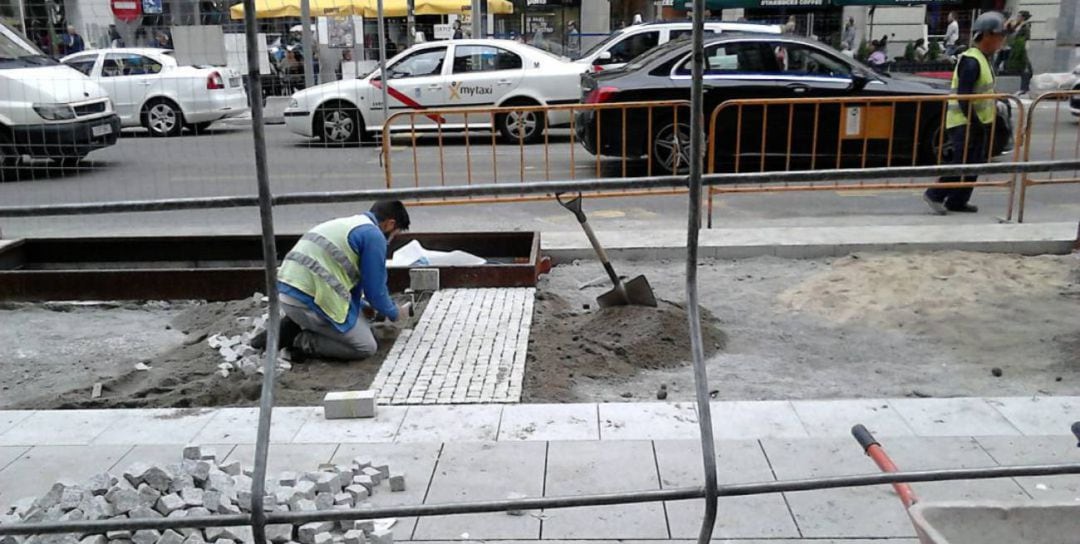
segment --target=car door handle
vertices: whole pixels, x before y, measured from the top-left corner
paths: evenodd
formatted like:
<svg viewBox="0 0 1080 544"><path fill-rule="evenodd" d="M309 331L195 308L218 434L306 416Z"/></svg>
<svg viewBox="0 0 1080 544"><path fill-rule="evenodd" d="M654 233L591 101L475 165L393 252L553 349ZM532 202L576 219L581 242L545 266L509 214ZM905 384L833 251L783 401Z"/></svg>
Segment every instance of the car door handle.
<svg viewBox="0 0 1080 544"><path fill-rule="evenodd" d="M432 84L428 85L428 88L434 90L441 89L442 87L441 85L437 84Z"/></svg>
<svg viewBox="0 0 1080 544"><path fill-rule="evenodd" d="M504 79L503 80L499 80L496 82L498 86L508 86L512 84L512 81Z"/></svg>
<svg viewBox="0 0 1080 544"><path fill-rule="evenodd" d="M138 83L144 86L149 86L153 84L153 82L149 81L142 81Z"/></svg>
<svg viewBox="0 0 1080 544"><path fill-rule="evenodd" d="M810 89L808 85L797 83L793 83L786 86L793 92L799 94L806 93Z"/></svg>

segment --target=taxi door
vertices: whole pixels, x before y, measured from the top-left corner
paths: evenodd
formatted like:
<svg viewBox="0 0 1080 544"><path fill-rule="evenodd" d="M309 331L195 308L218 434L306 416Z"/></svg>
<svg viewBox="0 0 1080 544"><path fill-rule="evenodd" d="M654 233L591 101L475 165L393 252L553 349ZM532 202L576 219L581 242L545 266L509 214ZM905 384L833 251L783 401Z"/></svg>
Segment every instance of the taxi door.
<svg viewBox="0 0 1080 544"><path fill-rule="evenodd" d="M389 85L387 89L389 115L410 110L417 111L444 106L443 100L446 90L446 78L443 73L446 65L447 46L420 49L387 66ZM385 121L382 117L382 78L377 76L371 79L372 86L370 90L369 111L366 118L376 122L369 123L369 129L381 128ZM434 127L440 118L436 115L415 115L414 122L416 127ZM409 117L405 117L393 122L393 128L405 131L410 125Z"/></svg>
<svg viewBox="0 0 1080 544"><path fill-rule="evenodd" d="M518 88L524 75L523 60L518 54L506 49L490 45L468 45L454 44L453 61L445 93L447 107L456 108L469 107L488 108L493 107ZM470 126L491 124L491 115L480 114L469 114L468 121ZM452 125L464 125L465 115L452 114L447 116L447 122Z"/></svg>

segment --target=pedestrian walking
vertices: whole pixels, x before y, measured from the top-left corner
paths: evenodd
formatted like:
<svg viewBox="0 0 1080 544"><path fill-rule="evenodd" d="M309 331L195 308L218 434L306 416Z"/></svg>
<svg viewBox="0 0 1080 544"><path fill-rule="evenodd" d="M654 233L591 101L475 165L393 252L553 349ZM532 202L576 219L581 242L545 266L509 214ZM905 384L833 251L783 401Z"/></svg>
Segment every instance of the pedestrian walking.
<svg viewBox="0 0 1080 544"><path fill-rule="evenodd" d="M979 16L972 25L974 36L974 46L964 51L956 65L952 80L952 95L992 94L995 90L995 76L990 59L1003 46L1005 26L1004 16L997 12L988 12ZM989 159L986 147L989 129L996 115L996 101L992 99L966 100L948 101L945 125L948 138L952 148L950 162L955 165L986 163ZM930 187L924 194L924 199L934 213L943 215L950 211L973 213L978 211L977 207L968 203L974 189L972 187L943 189ZM941 177L940 182L976 182L977 175Z"/></svg>
<svg viewBox="0 0 1080 544"><path fill-rule="evenodd" d="M581 39L581 34L575 21L569 21L566 26L565 37L566 43L565 45L566 51L571 58L575 58L580 53Z"/></svg>
<svg viewBox="0 0 1080 544"><path fill-rule="evenodd" d="M947 16L948 23L944 39L946 50L946 55L950 57L955 55L960 34L958 21L954 12L950 12Z"/></svg>
<svg viewBox="0 0 1080 544"><path fill-rule="evenodd" d="M849 17L842 32L841 49L854 50L856 49L856 42L857 36L854 19L853 17Z"/></svg>
<svg viewBox="0 0 1080 544"><path fill-rule="evenodd" d="M63 37L62 42L64 54L68 55L80 52L85 49L85 44L82 37L76 30L75 25L67 25L67 32Z"/></svg>

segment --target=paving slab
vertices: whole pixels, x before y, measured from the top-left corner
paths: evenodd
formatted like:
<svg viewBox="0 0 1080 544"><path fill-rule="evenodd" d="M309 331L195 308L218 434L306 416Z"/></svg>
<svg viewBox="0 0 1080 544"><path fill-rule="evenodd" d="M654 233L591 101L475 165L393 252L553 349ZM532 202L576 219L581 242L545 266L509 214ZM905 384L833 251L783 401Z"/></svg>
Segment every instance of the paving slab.
<svg viewBox="0 0 1080 544"><path fill-rule="evenodd" d="M436 405L432 406L410 406L396 437L397 442L458 441L494 441L498 435L500 419L503 407L499 405Z"/></svg>
<svg viewBox="0 0 1080 544"><path fill-rule="evenodd" d="M600 440L597 404L552 404L536 405L530 404L508 405L503 408L498 441L528 440L550 441L557 440Z"/></svg>
<svg viewBox="0 0 1080 544"><path fill-rule="evenodd" d="M979 437L975 439L989 455L1000 465L1017 465L1075 463L1080 462L1080 450L1073 436L1049 436L1001 437ZM1029 496L1036 500L1080 501L1080 475L1062 475L1057 476L1023 477L1014 479Z"/></svg>
<svg viewBox="0 0 1080 544"><path fill-rule="evenodd" d="M909 538L915 535L904 509L889 486L867 487L784 493L785 497L803 537L818 538L859 538L876 537ZM814 438L810 439L763 439L761 443L778 480L876 473L876 467L851 438Z"/></svg>
<svg viewBox="0 0 1080 544"><path fill-rule="evenodd" d="M53 410L51 411L39 411L20 421L7 431L0 435L0 446L11 445L44 446L49 445L87 445L110 425L124 416L127 410Z"/></svg>
<svg viewBox="0 0 1080 544"><path fill-rule="evenodd" d="M886 538L884 539L749 539L713 540L718 544L919 544L918 539L896 539ZM697 539L673 539L639 540L634 539L616 540L591 539L587 540L545 540L495 540L475 541L479 544L695 544ZM424 542L424 544L462 544L462 541L434 540Z"/></svg>
<svg viewBox="0 0 1080 544"><path fill-rule="evenodd" d="M125 410L121 417L111 424L91 441L95 444L129 444L133 445L166 444L188 444L199 433L216 414L216 410L206 409L184 408L186 409L149 409Z"/></svg>
<svg viewBox="0 0 1080 544"><path fill-rule="evenodd" d="M663 403L654 402L650 403L606 403L598 405L601 440L649 440L691 439L699 437L699 425L694 404L689 402Z"/></svg>
<svg viewBox="0 0 1080 544"><path fill-rule="evenodd" d="M973 437L897 437L882 441L883 447L901 470L929 470L951 468L973 468L998 466L998 462L984 450ZM996 500L1005 501L1028 500L1027 496L1017 483L1011 479L981 480L919 483L912 486L920 500L946 501L961 500Z"/></svg>
<svg viewBox="0 0 1080 544"><path fill-rule="evenodd" d="M445 443L426 498L425 504L504 499L512 492L535 498L543 496L547 444L542 442L473 443L466 442ZM522 516L512 516L505 513L474 514L420 518L413 537L418 540L447 539L540 539L540 525L539 512L528 512Z"/></svg>
<svg viewBox="0 0 1080 544"><path fill-rule="evenodd" d="M743 497L723 497L719 499L717 521L714 528L714 539L731 538L794 538L800 535L782 494ZM719 484L761 482L774 480L773 473L757 439L738 441L720 441L716 442L717 472ZM704 485L700 441L656 441L654 445L662 487L666 489ZM675 538L696 538L703 519L704 506L701 500L667 501L665 505L671 536Z"/></svg>
<svg viewBox="0 0 1080 544"><path fill-rule="evenodd" d="M0 470L1 470L24 454L31 448L27 446L4 446L0 448Z"/></svg>
<svg viewBox="0 0 1080 544"><path fill-rule="evenodd" d="M607 442L549 442L545 497L658 489L659 481L651 441L611 441ZM597 538L618 539L669 539L663 505L655 503L626 505L586 507L545 511L542 532L543 539Z"/></svg>
<svg viewBox="0 0 1080 544"><path fill-rule="evenodd" d="M792 438L809 437L808 433L789 401L728 401L711 403L714 438L720 440L754 439L763 437L782 438Z"/></svg>
<svg viewBox="0 0 1080 544"><path fill-rule="evenodd" d="M863 424L876 436L911 436L915 433L885 399L857 399L846 400L791 401L796 413L811 437L850 437L851 429L855 424Z"/></svg>
<svg viewBox="0 0 1080 544"><path fill-rule="evenodd" d="M381 406L377 409L375 418L326 420L321 407L315 408L314 415L304 422L293 438L293 443L349 443L390 442L394 440L408 409L407 407Z"/></svg>
<svg viewBox="0 0 1080 544"><path fill-rule="evenodd" d="M982 398L929 398L927 399L892 399L890 404L919 436L977 436L1016 435L1020 434L1019 430Z"/></svg>
<svg viewBox="0 0 1080 544"><path fill-rule="evenodd" d="M257 408L221 408L192 440L194 444L214 444L223 443L254 444L256 440L259 412ZM270 436L271 443L290 443L307 420L322 416L316 407L275 407L272 412Z"/></svg>
<svg viewBox="0 0 1080 544"><path fill-rule="evenodd" d="M386 485L380 486L375 494L368 501L371 505L382 506L416 505L423 503L442 449L442 443L430 443L378 444L342 444L331 461L338 464L350 463L355 457L369 459L376 464L384 463L389 465L392 471L400 471L406 473L406 490L402 492L390 492ZM398 518L392 530L396 541L411 540L416 524L416 517Z"/></svg>
<svg viewBox="0 0 1080 544"><path fill-rule="evenodd" d="M0 506L5 507L15 501L28 496L39 496L48 490L53 483L62 479L84 481L94 474L106 471L116 464L132 447L124 445L83 445L81 446L42 446L32 448L0 470Z"/></svg>
<svg viewBox="0 0 1080 544"><path fill-rule="evenodd" d="M1009 397L1007 398L990 398L986 401L1007 419L1015 427L1025 435L1071 435L1070 428L1073 422L1080 420L1080 397Z"/></svg>
<svg viewBox="0 0 1080 544"><path fill-rule="evenodd" d="M29 410L4 410L0 412L0 435L6 432L35 413L35 411Z"/></svg>
<svg viewBox="0 0 1080 544"><path fill-rule="evenodd" d="M316 471L321 463L329 463L339 446L333 442L324 444L273 444L269 447L267 466L267 472L268 476L274 476L284 471L299 472ZM255 445L241 444L229 451L227 456L218 450L219 460L232 461L240 461L243 466L254 466Z"/></svg>

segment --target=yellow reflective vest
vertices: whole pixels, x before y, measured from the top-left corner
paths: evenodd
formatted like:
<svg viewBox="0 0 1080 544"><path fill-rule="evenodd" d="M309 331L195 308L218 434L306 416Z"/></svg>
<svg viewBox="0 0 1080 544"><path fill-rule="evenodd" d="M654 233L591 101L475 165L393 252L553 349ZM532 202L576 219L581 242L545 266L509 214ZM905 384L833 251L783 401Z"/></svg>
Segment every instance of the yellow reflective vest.
<svg viewBox="0 0 1080 544"><path fill-rule="evenodd" d="M992 68L987 58L978 48L973 47L966 50L961 56L973 58L979 63L980 73L974 89L974 94L992 94L995 90L995 80ZM995 115L995 104L993 99L972 100L971 110L981 123L988 124L992 123ZM949 100L946 121L946 128L953 128L968 124L967 111L964 112L959 100ZM958 61L952 77L952 93L956 94L959 88L958 73L960 62Z"/></svg>
<svg viewBox="0 0 1080 544"><path fill-rule="evenodd" d="M286 255L279 270L279 281L308 294L325 315L339 325L344 324L347 319L352 297L351 293L361 280L358 254L352 250L348 242L349 233L356 227L375 223L365 214L331 220L318 225L305 234L292 250Z"/></svg>

